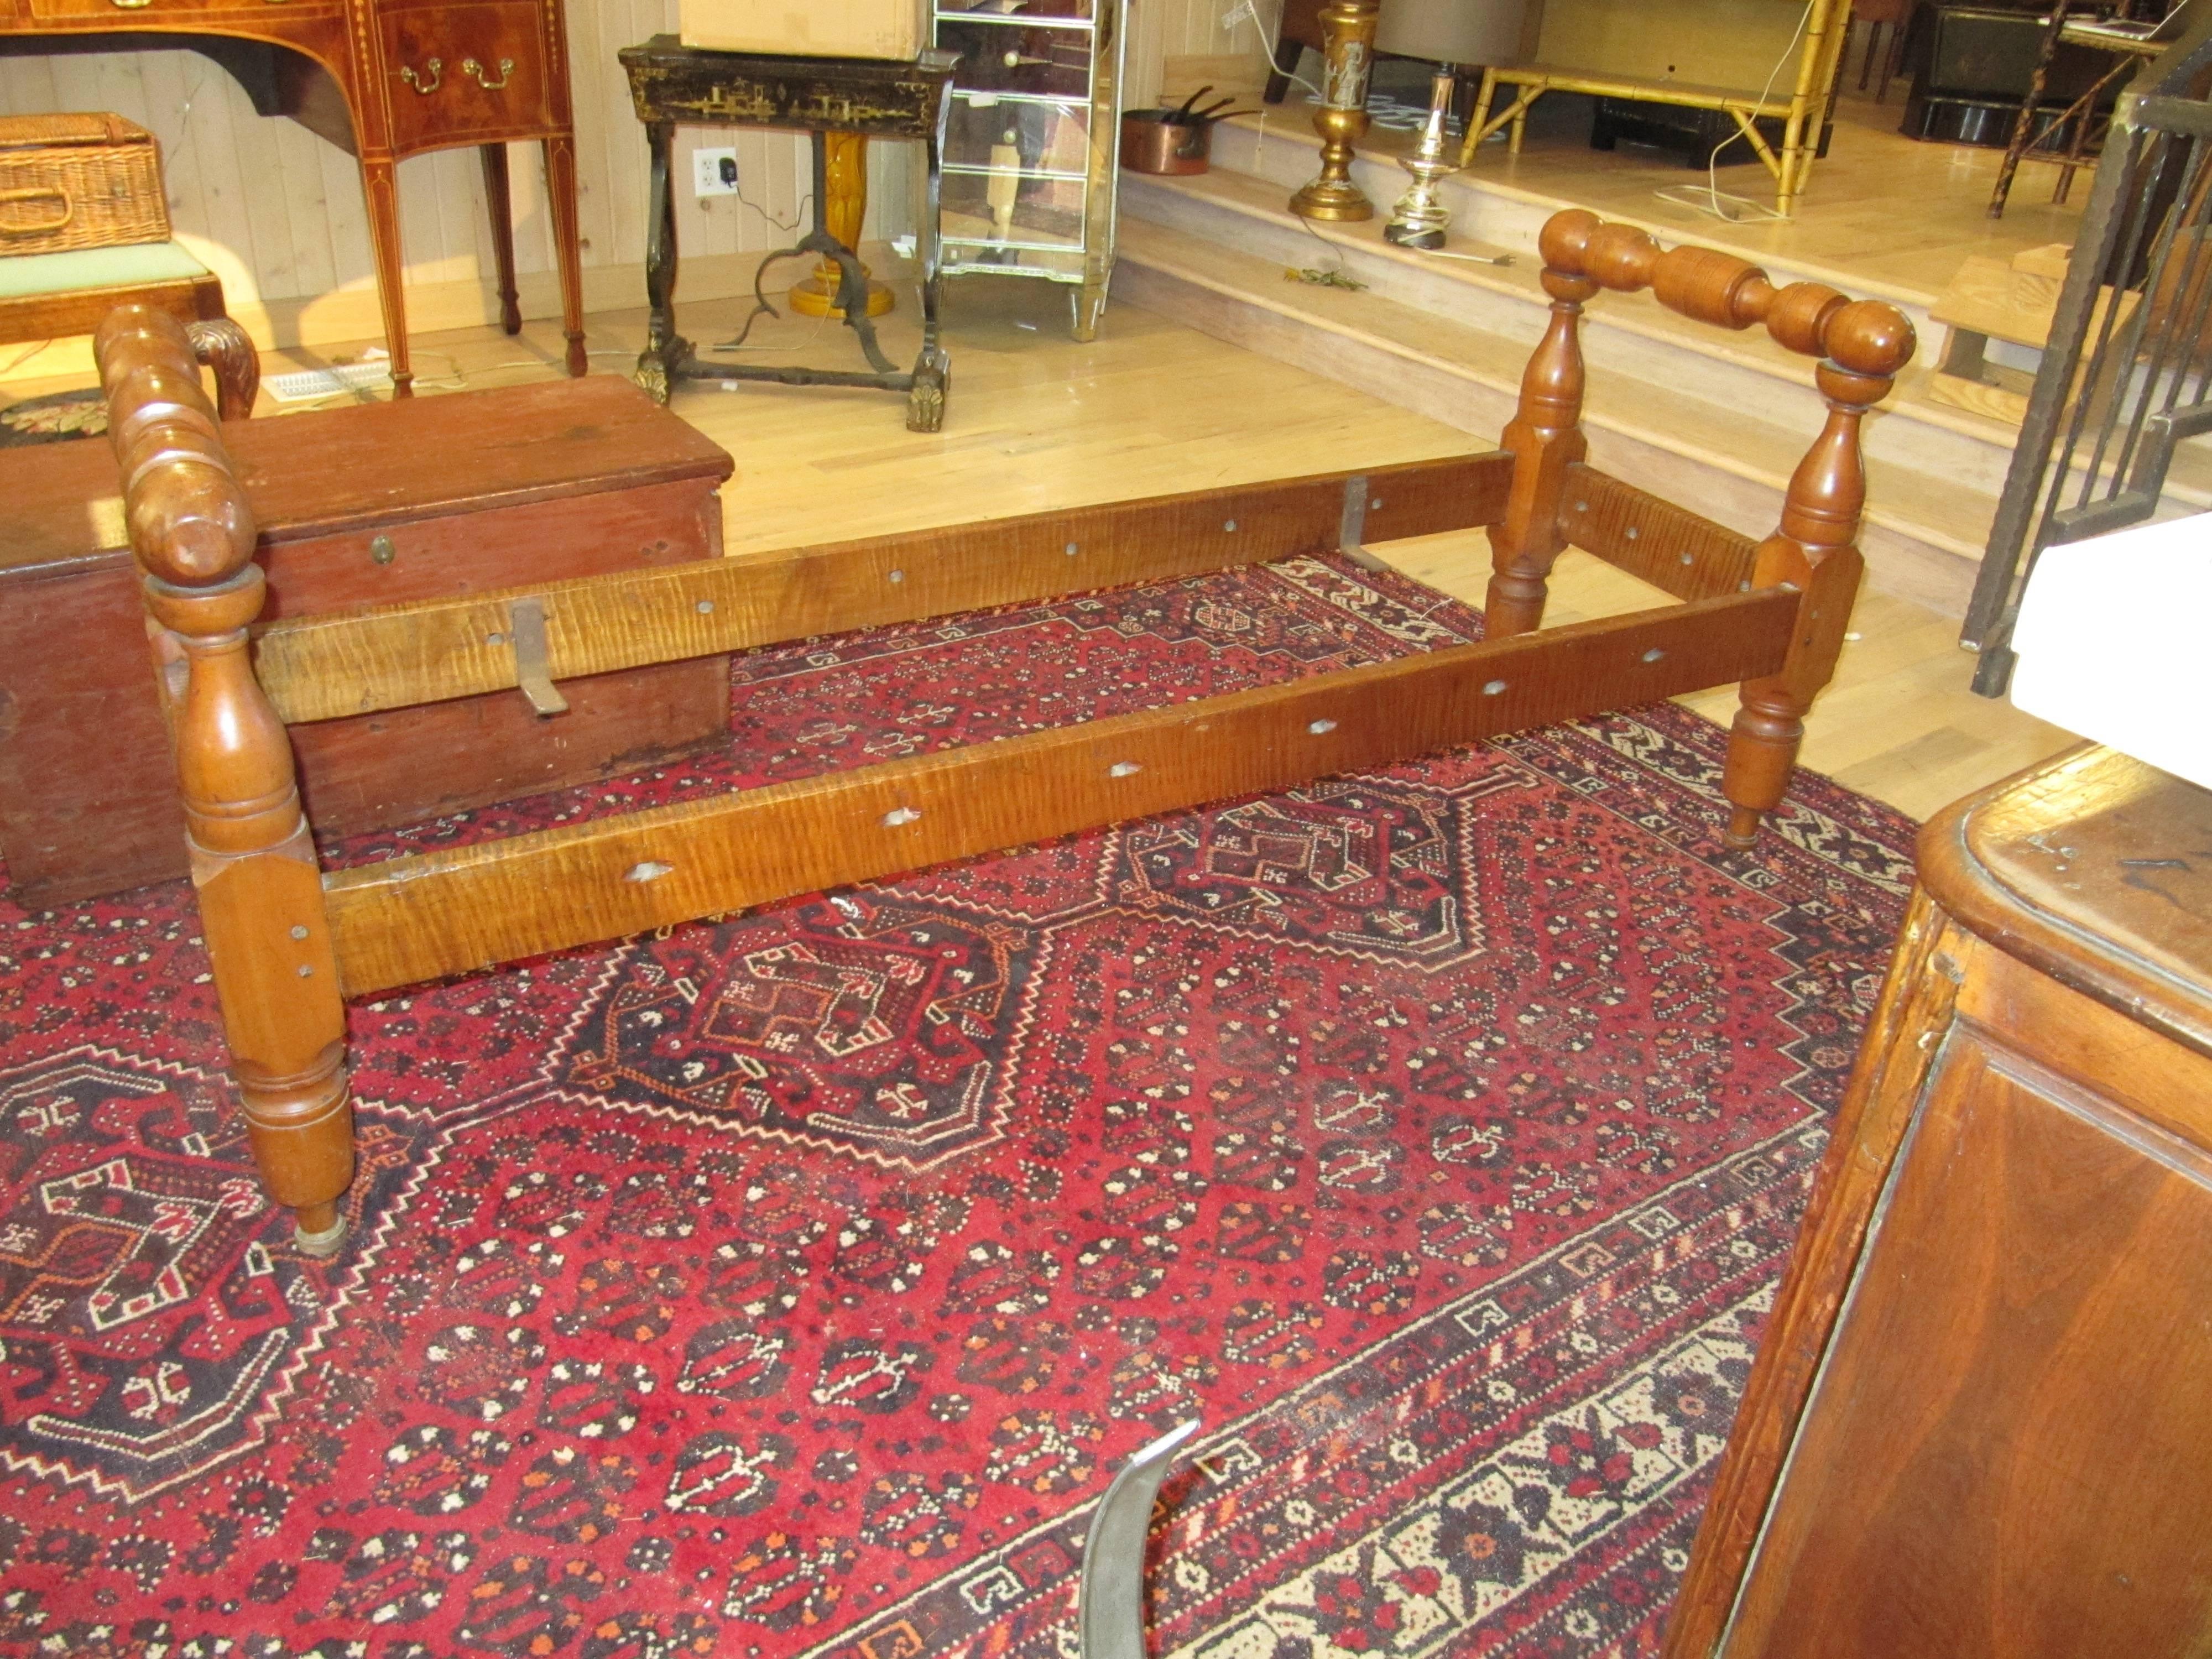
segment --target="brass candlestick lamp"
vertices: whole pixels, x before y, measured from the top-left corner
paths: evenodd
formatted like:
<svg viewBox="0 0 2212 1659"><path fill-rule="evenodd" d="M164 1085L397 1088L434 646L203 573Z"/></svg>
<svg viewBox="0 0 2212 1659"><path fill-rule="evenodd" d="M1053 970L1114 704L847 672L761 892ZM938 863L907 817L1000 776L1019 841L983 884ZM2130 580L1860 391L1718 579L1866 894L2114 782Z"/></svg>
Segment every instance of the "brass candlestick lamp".
<svg viewBox="0 0 2212 1659"><path fill-rule="evenodd" d="M1455 82L1452 70L1439 69L1433 80L1428 118L1416 150L1400 162L1413 180L1395 204L1383 234L1393 244L1420 249L1442 248L1450 215L1437 199L1437 186L1441 179L1454 170L1454 163L1446 159L1445 126Z"/></svg>
<svg viewBox="0 0 2212 1659"><path fill-rule="evenodd" d="M1365 105L1381 0L1333 0L1318 13L1325 40L1322 109L1313 117L1316 128L1323 140L1319 175L1291 198L1290 210L1304 218L1329 221L1361 221L1373 217L1374 207L1349 177L1354 142L1366 133L1370 124Z"/></svg>

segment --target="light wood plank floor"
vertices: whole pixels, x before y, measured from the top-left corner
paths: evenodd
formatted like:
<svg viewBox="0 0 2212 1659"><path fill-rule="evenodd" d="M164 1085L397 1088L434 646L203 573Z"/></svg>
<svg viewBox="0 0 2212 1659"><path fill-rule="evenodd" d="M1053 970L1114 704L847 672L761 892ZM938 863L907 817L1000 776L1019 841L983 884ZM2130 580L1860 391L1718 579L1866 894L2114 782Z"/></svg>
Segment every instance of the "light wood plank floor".
<svg viewBox="0 0 2212 1659"><path fill-rule="evenodd" d="M726 545L731 554L1310 472L1403 462L1465 451L1466 435L1351 389L1123 306L1112 308L1096 343L1080 347L1067 338L1066 293L1041 283L970 278L947 285L953 381L945 432L926 437L903 430L903 399L875 392L755 386L681 392L675 410L732 453L738 471L724 492ZM1954 625L1902 600L1865 595L1838 680L1809 720L1805 763L1917 817L2069 744L2067 734L1966 690L1972 659L1956 648ZM475 389L555 375L561 345L555 325L535 322L517 339L483 328L417 339L416 370L447 387ZM1668 602L1663 595L1588 556L1570 553L1558 567L1550 621L1565 622ZM1490 568L1486 538L1473 532L1423 538L1377 550L1418 579L1479 604ZM805 322L762 325L754 338L780 358L841 367L858 356L842 329ZM644 336L643 312L597 314L589 319L595 372L625 372ZM682 320L694 339L715 340L732 331L748 301L686 307ZM911 360L915 306L908 291L885 331L893 359ZM1686 700L1717 720L1733 712L1734 692L1724 690ZM323 361L308 354L270 354L268 373Z"/></svg>

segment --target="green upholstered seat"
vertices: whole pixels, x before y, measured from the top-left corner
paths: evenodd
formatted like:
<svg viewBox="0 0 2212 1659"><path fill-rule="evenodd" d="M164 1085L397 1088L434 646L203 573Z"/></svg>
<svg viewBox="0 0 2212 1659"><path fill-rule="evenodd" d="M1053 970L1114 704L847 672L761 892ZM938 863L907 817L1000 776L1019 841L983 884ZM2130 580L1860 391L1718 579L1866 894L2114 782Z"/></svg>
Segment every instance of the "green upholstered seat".
<svg viewBox="0 0 2212 1659"><path fill-rule="evenodd" d="M208 276L208 269L178 242L163 241L0 258L0 300L83 290L149 285L191 280Z"/></svg>

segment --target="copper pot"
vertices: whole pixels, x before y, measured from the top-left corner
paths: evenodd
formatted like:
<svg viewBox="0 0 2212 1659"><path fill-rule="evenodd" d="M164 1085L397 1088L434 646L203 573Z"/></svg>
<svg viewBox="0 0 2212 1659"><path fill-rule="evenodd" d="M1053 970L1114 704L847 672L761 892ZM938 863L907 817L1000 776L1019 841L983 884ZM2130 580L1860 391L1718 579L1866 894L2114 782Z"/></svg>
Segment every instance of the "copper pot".
<svg viewBox="0 0 2212 1659"><path fill-rule="evenodd" d="M1212 124L1209 121L1175 123L1165 118L1172 111L1153 110L1123 113L1121 123L1121 161L1125 168L1145 173L1176 175L1200 174L1207 170Z"/></svg>

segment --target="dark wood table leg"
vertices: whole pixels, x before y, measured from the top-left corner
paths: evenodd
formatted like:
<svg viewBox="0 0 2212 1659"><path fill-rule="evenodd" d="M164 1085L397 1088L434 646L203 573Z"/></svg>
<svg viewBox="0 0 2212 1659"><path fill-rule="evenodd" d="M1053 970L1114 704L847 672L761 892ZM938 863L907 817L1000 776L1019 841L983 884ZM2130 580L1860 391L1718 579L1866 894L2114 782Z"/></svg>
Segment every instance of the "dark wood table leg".
<svg viewBox="0 0 2212 1659"><path fill-rule="evenodd" d="M929 433L941 431L950 380L949 358L939 343L941 285L940 228L941 158L939 144L933 138L925 141L926 170L926 201L918 251L921 264L921 299L923 315L923 341L908 394L908 429Z"/></svg>
<svg viewBox="0 0 2212 1659"><path fill-rule="evenodd" d="M1271 68L1262 94L1263 101L1271 104L1280 104L1285 97L1304 50L1304 44L1285 35L1278 41L1273 52Z"/></svg>
<svg viewBox="0 0 2212 1659"><path fill-rule="evenodd" d="M397 205L396 167L392 158L363 158L360 163L394 395L395 399L412 396L412 380L403 291L404 255Z"/></svg>
<svg viewBox="0 0 2212 1659"><path fill-rule="evenodd" d="M572 378L586 374L588 364L584 322L576 171L573 136L563 132L544 141L548 198L562 292L563 333L567 343L566 367Z"/></svg>
<svg viewBox="0 0 2212 1659"><path fill-rule="evenodd" d="M650 312L647 343L637 363L636 379L658 404L667 404L672 388L674 366L689 349L676 333L673 305L678 257L672 173L673 123L654 122L647 124L649 167L647 280Z"/></svg>
<svg viewBox="0 0 2212 1659"><path fill-rule="evenodd" d="M1987 211L1989 218L2002 218L2020 162L2027 150L2034 147L2033 125L2038 107L2046 87L2050 70L2068 12L2067 0L2057 0L2045 27L2030 81L1996 181Z"/></svg>
<svg viewBox="0 0 2212 1659"><path fill-rule="evenodd" d="M479 147L495 266L497 290L501 304L501 325L507 335L519 334L522 321L515 277L512 204L506 144L489 143Z"/></svg>

